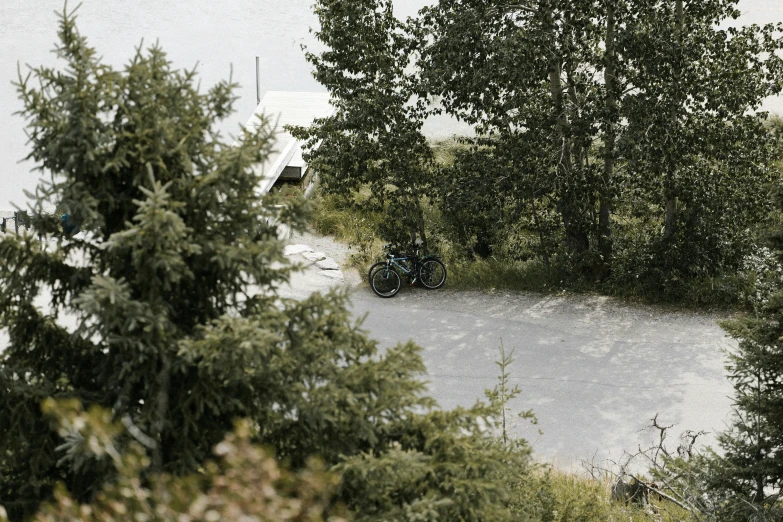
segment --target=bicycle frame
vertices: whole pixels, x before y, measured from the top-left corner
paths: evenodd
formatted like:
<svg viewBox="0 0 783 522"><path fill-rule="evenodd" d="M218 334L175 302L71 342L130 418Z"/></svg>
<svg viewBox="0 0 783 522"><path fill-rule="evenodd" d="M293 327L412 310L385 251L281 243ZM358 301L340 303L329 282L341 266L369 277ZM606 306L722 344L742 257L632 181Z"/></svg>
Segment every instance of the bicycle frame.
<svg viewBox="0 0 783 522"><path fill-rule="evenodd" d="M386 265L390 268L394 267L413 283L415 283L418 277L419 267L428 259L439 259L438 255L428 254L421 257L417 247L415 254L407 255L398 255L391 251L392 244L388 244L384 248L389 251L386 255ZM405 261L412 262L412 266L409 268L400 263Z"/></svg>
<svg viewBox="0 0 783 522"><path fill-rule="evenodd" d="M414 281L416 277L417 268L419 264L419 258L418 254L400 257L396 257L391 253L387 255L387 266L393 266L400 270L403 274L409 278L413 276ZM413 261L413 265L410 270L398 262L401 261Z"/></svg>

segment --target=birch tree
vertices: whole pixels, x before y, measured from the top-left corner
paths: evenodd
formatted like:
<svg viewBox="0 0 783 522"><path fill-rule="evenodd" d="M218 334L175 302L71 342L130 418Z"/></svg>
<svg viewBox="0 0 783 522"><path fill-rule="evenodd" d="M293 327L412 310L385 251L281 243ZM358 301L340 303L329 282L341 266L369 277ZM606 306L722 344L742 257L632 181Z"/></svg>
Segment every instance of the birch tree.
<svg viewBox="0 0 783 522"><path fill-rule="evenodd" d="M381 231L388 240L410 243L418 239L427 247L422 201L430 182L432 154L421 131L428 110L409 68L413 62L411 40L402 23L394 15L391 0L322 0L314 5L320 26L314 35L326 49L319 53L309 52L305 55L314 68L314 77L330 92L336 112L334 116L316 120L311 128L296 128L293 135L306 141L309 151L307 158L322 177L324 190L328 193L349 194L363 186L370 189L369 207L387 213L391 226Z"/></svg>

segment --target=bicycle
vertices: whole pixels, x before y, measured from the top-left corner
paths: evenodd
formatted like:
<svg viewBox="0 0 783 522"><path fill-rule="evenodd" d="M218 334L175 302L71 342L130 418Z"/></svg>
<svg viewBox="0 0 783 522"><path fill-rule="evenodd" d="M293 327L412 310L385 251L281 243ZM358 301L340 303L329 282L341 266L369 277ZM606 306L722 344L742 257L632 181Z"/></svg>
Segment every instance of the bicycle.
<svg viewBox="0 0 783 522"><path fill-rule="evenodd" d="M371 288L378 296L386 298L392 297L398 293L402 284L401 274L409 280L411 285L418 282L427 289L438 289L445 283L446 275L446 267L437 256L430 254L420 258L418 247L414 254L394 253L390 243L383 247L387 252L385 261L381 261L372 265L368 271L368 278Z"/></svg>

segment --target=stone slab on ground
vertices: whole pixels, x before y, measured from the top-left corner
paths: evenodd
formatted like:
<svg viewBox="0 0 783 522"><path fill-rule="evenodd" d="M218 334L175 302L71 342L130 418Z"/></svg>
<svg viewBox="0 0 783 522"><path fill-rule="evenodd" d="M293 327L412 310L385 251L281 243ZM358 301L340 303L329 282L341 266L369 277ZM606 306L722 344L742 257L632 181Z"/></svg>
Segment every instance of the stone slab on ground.
<svg viewBox="0 0 783 522"><path fill-rule="evenodd" d="M290 256L298 254L302 254L306 252L313 252L312 248L306 245L302 244L295 244L291 245L285 245L283 253L286 256Z"/></svg>
<svg viewBox="0 0 783 522"><path fill-rule="evenodd" d="M316 262L316 266L322 270L331 270L329 271L339 270L340 268L339 264L335 260L331 258L327 258L320 261Z"/></svg>
<svg viewBox="0 0 783 522"><path fill-rule="evenodd" d="M328 257L325 253L321 252L305 252L301 254L304 258L310 261L320 261L325 259Z"/></svg>

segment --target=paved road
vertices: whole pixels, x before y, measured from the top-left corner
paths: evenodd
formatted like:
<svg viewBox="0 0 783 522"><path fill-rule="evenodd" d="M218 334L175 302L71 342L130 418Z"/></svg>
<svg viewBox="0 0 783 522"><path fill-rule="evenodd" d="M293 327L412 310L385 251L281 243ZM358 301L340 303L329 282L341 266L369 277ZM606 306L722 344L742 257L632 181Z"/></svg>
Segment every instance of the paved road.
<svg viewBox="0 0 783 522"><path fill-rule="evenodd" d="M633 450L651 440L653 433L645 428L657 412L661 423L676 425L674 436L684 429L718 431L725 427L730 409L732 388L725 377L723 349L734 346L711 316L662 312L653 308L623 306L605 297L556 297L519 294L408 290L391 299L379 299L365 286L354 290L353 309L357 316L367 315L364 324L370 335L386 347L411 339L421 345L429 374L431 393L444 408L470 405L497 382L500 339L507 349L515 348L510 380L523 390L513 407L519 411L532 408L540 421L537 427L519 422L515 431L532 442L538 458L565 466L583 459L618 459L625 450Z"/></svg>
<svg viewBox="0 0 783 522"><path fill-rule="evenodd" d="M322 271L311 265L282 294L302 298L314 290L326 291L333 286L353 287L352 304L356 317L365 317L364 326L383 348L412 339L423 347L423 356L428 369L431 393L444 408L471 405L497 382L500 339L508 349L515 348L510 380L522 388L522 394L511 407L519 411L533 409L540 421L537 427L518 422L514 432L531 441L538 458L566 467L580 459L618 459L624 450L632 450L650 440L652 432L643 430L657 412L662 423L677 425L677 429L707 430L714 432L724 428L730 409L732 389L725 378L723 349L734 346L711 317L693 314L669 313L646 307L625 306L603 297L559 297L501 293L455 292L447 290L404 289L394 299L378 299L352 272L339 277L325 277ZM339 247L326 238L308 237L315 247L339 258ZM309 264L300 254L291 257L292 261ZM7 341L4 332L0 332L0 351ZM71 317L63 319L70 328L75 324Z"/></svg>

